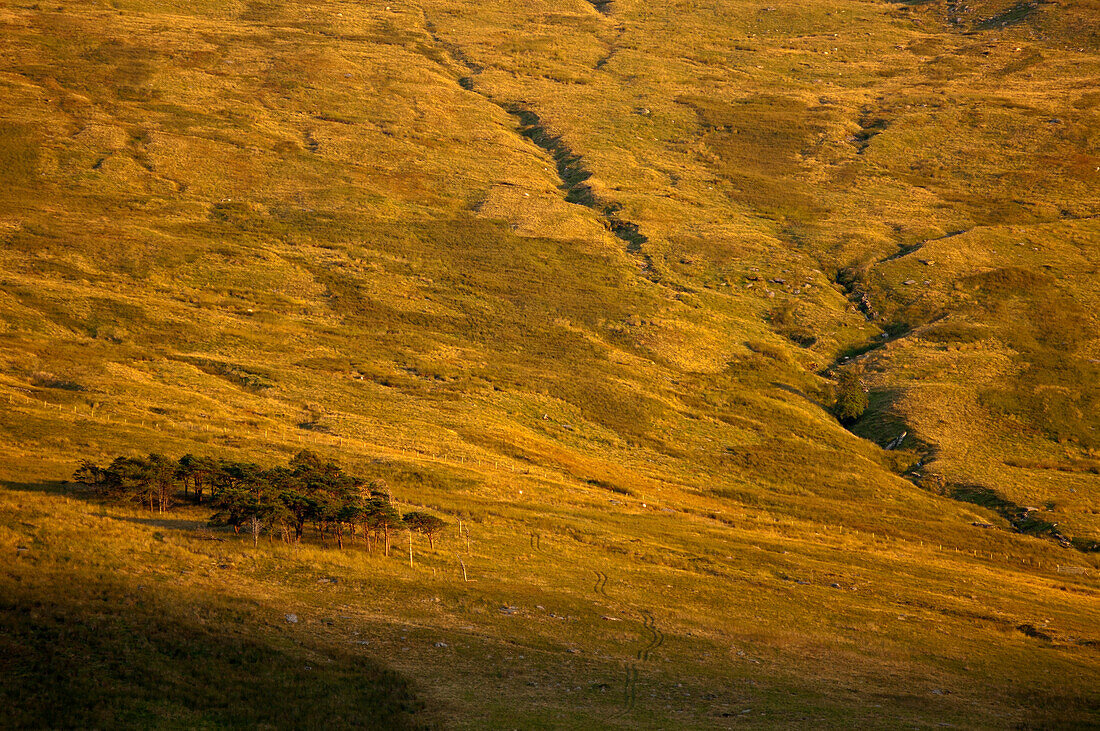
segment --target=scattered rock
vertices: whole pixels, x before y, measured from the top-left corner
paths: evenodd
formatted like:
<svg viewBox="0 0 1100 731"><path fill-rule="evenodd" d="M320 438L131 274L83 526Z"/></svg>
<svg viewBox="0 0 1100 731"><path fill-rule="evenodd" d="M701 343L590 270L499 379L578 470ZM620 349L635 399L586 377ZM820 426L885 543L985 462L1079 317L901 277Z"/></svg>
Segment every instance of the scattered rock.
<svg viewBox="0 0 1100 731"><path fill-rule="evenodd" d="M448 644L447 643L442 641L437 641L434 646L438 648L447 648Z"/></svg>
<svg viewBox="0 0 1100 731"><path fill-rule="evenodd" d="M1051 636L1041 631L1031 624L1022 624L1017 627L1018 630L1026 635L1026 636L1050 642L1053 638Z"/></svg>
<svg viewBox="0 0 1100 731"><path fill-rule="evenodd" d="M517 608L513 606L505 606L500 608L500 613L507 615L513 615L517 610Z"/></svg>
<svg viewBox="0 0 1100 731"><path fill-rule="evenodd" d="M907 286L912 285L917 283L916 280L913 280L909 279L911 280L906 280L902 283Z"/></svg>
<svg viewBox="0 0 1100 731"><path fill-rule="evenodd" d="M292 613L287 613L285 617L286 622L293 624L298 623L299 619L297 615Z"/></svg>

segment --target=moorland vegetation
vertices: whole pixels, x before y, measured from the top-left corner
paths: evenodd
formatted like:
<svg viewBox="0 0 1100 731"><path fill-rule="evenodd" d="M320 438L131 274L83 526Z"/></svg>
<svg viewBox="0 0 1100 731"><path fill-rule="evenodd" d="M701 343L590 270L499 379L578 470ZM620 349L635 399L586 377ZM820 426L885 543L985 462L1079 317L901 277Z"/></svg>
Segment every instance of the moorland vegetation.
<svg viewBox="0 0 1100 731"><path fill-rule="evenodd" d="M0 704L18 726L406 725L608 727L847 726L1076 727L1098 724L1100 313L1100 14L1095 1L685 0L197 1L14 0L0 10L0 566ZM362 516L380 479L396 512L438 515L465 527L419 547L414 567L366 544ZM91 460L84 476L107 495L65 486L80 458ZM310 483L293 463L304 450L317 456Z"/></svg>

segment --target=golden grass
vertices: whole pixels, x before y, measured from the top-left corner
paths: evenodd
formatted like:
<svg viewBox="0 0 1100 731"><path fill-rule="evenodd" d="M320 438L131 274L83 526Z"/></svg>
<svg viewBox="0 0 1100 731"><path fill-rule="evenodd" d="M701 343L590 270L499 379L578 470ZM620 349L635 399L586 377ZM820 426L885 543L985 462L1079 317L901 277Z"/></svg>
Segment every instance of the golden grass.
<svg viewBox="0 0 1100 731"><path fill-rule="evenodd" d="M923 490L897 475L924 456L923 472L1037 507L1071 536L1098 537L1095 475L1069 468L1095 459L1097 326L1097 41L1089 2L1047 3L1017 17L1010 3L980 2L954 23L941 3L614 2L606 16L589 3L349 3L176 5L135 0L123 3L9 4L0 10L8 50L0 63L0 456L5 480L31 485L67 478L79 458L150 452L211 454L272 464L305 446L392 482L397 499L463 517L473 532L472 583L461 582L454 534L410 570L397 558L204 540L199 511L175 513L160 527L139 513L37 488L0 490L5 544L17 558L2 576L21 657L37 657L36 632L54 621L25 614L26 605L63 591L48 612L117 617L121 627L148 626L155 608L133 604L139 584L185 613L212 607L211 636L251 637L256 658L332 657L325 683L343 700L356 657L399 671L426 705L409 722L525 726L915 725L1007 726L1096 723L1096 558L1011 532L995 513ZM863 352L886 332L890 342L861 356L873 407L858 433L884 444L905 428L917 440L890 454L842 429L830 415L830 372L841 354ZM186 715L177 684L164 700L133 701L116 672L106 713L85 723L247 723L244 715ZM527 109L584 166L593 206L571 204L552 155L518 132L514 109ZM47 701L4 684L29 725L64 721L35 714ZM636 252L610 230L614 221L635 223L646 240ZM879 316L870 322L855 305L863 292ZM338 726L353 712L343 705L327 717ZM287 606L307 620L286 627ZM161 663L153 647L138 662Z"/></svg>

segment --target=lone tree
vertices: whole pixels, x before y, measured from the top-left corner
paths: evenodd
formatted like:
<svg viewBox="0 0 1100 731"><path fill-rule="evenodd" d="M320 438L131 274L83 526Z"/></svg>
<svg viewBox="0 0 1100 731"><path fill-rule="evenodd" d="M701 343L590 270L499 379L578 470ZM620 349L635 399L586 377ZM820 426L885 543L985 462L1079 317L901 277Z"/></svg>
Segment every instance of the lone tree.
<svg viewBox="0 0 1100 731"><path fill-rule="evenodd" d="M410 512L404 516L404 521L410 530L423 534L428 538L430 547L434 549L434 538L446 525L445 521L433 515L420 512Z"/></svg>
<svg viewBox="0 0 1100 731"><path fill-rule="evenodd" d="M838 379L837 388L837 398L835 408L836 415L842 424L849 425L857 421L864 413L868 406L868 395L860 376L859 370L843 371Z"/></svg>

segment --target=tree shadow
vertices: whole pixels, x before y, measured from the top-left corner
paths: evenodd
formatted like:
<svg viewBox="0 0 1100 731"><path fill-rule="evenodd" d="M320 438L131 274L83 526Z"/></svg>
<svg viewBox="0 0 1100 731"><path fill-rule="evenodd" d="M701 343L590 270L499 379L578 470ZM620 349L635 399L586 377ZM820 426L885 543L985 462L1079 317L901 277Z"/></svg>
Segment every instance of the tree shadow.
<svg viewBox="0 0 1100 731"><path fill-rule="evenodd" d="M7 481L0 481L0 487L13 491L71 495L78 496L84 490L75 490L73 484L63 480L46 480L31 482ZM90 491L87 491L90 498Z"/></svg>
<svg viewBox="0 0 1100 731"><path fill-rule="evenodd" d="M18 492L31 492L52 495L57 495L74 498L106 508L112 501L103 497L93 489L80 484L62 480L45 480L34 482L0 481L0 488ZM209 528L207 520L164 517L160 514L153 514L148 517L123 515L104 515L115 520L159 528L175 530L197 530Z"/></svg>
<svg viewBox="0 0 1100 731"><path fill-rule="evenodd" d="M206 520L165 518L155 517L121 516L108 516L113 519L126 522L160 528L176 530L200 530L209 528L209 524Z"/></svg>

